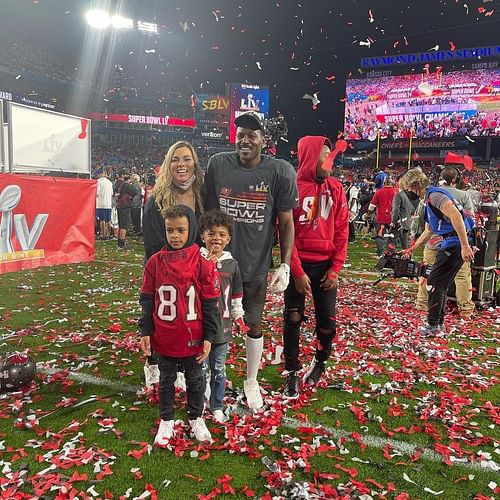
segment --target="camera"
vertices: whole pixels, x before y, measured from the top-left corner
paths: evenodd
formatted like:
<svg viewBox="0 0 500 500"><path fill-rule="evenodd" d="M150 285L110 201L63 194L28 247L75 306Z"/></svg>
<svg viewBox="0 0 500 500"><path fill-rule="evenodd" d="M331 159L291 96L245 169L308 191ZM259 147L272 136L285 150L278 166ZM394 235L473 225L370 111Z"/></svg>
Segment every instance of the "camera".
<svg viewBox="0 0 500 500"><path fill-rule="evenodd" d="M411 260L405 259L395 251L386 251L382 257L377 262L375 267L380 273L385 269L393 269L393 277L398 278L402 277L415 278L423 277L427 278L431 271L431 266ZM377 282L389 275L384 274Z"/></svg>

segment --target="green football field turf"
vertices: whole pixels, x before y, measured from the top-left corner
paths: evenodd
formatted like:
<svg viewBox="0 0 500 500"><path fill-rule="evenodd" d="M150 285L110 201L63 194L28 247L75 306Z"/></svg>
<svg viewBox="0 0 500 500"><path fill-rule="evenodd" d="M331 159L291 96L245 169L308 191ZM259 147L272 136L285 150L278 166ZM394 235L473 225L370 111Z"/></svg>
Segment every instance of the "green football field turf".
<svg viewBox="0 0 500 500"><path fill-rule="evenodd" d="M27 351L38 364L38 373L30 390L0 395L0 498L159 498L163 499L212 498L394 498L400 500L411 498L482 499L498 497L499 466L498 313L491 309L478 312L471 320L461 320L452 310L446 318L447 334L430 340L415 333L424 318L413 306L417 285L409 280L386 279L374 287L374 241L361 240L349 245L349 256L339 284L337 315L338 334L326 375L316 390L302 390L299 400L289 403L279 395L283 381L280 357L283 300L280 294L269 294L265 314L265 352L260 376L266 403L263 410L253 415L246 406L242 392L245 367L243 340L236 333L227 362L227 409L231 416L226 426L213 423L207 413L207 423L215 441L209 446L191 440L185 425L185 394L176 394L177 439L170 450L151 448L158 421L156 394L143 391L143 357L138 348L137 319L139 315L138 293L142 275L142 247L140 241L131 239L127 251L117 251L115 242L96 242L96 261L0 275L0 333L3 352ZM308 308L309 321L303 327L301 354L305 369L314 354L314 312Z"/></svg>

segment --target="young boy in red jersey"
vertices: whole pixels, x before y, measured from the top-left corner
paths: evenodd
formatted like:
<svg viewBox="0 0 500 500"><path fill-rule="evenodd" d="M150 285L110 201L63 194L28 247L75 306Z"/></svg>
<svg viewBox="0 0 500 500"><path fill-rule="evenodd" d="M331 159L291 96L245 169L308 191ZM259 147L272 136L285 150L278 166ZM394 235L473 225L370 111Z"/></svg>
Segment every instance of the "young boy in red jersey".
<svg viewBox="0 0 500 500"><path fill-rule="evenodd" d="M151 348L158 353L160 374L159 393L160 424L154 442L157 446L165 446L174 435L174 387L178 363L182 363L186 375L188 414L192 434L198 441L211 441L211 435L202 417L204 406L205 379L201 365L209 355L212 341L221 327L218 306L220 294L220 278L213 262L200 255L200 248L195 242L198 231L194 212L190 208L180 205L167 208L164 213L167 243L164 248L149 259L145 267L140 297L142 316L139 323L141 330L141 349L147 356L151 356Z"/></svg>
<svg viewBox="0 0 500 500"><path fill-rule="evenodd" d="M312 294L315 311L317 344L315 356L311 365L304 377L304 384L314 387L320 379L325 369L325 365L331 353L332 341L336 334L335 308L338 276L345 261L347 253L349 226L349 213L346 195L340 182L330 177L330 172L323 169L324 163L331 150L331 145L328 139L322 136L305 136L298 142L298 165L297 182L299 197L299 206L293 212L295 231L295 238L291 262L291 273L293 277L285 291L284 297L285 303L283 336L284 344L285 369L288 373L284 390L284 396L291 399L299 397L299 340L301 324L304 318L305 298Z"/></svg>

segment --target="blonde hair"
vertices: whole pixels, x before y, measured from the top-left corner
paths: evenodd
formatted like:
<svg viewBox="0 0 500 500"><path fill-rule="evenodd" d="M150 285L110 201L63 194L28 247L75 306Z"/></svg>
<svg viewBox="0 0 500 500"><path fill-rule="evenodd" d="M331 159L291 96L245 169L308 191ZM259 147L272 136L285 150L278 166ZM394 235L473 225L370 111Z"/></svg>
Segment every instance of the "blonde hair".
<svg viewBox="0 0 500 500"><path fill-rule="evenodd" d="M399 185L403 189L412 190L417 189L424 192L429 184L429 180L423 172L421 168L417 167L409 170L401 177Z"/></svg>
<svg viewBox="0 0 500 500"><path fill-rule="evenodd" d="M200 167L198 157L194 148L189 142L183 141L177 141L167 151L154 187L152 191L157 207L162 211L171 206L180 204L180 192L173 182L173 178L170 166L176 150L183 147L188 148L190 151L194 161L194 170L195 180L192 186L195 199L195 206L198 211L203 212L202 191L204 177Z"/></svg>

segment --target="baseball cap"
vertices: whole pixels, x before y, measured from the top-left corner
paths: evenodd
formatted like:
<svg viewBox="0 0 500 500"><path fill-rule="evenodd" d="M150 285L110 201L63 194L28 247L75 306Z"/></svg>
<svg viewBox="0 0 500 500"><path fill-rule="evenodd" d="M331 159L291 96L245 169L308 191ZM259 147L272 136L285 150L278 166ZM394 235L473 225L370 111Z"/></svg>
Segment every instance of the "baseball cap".
<svg viewBox="0 0 500 500"><path fill-rule="evenodd" d="M253 112L247 112L240 115L236 118L234 122L237 127L241 127L246 128L252 130L261 130L262 133L264 133L264 125L261 118L257 113Z"/></svg>

